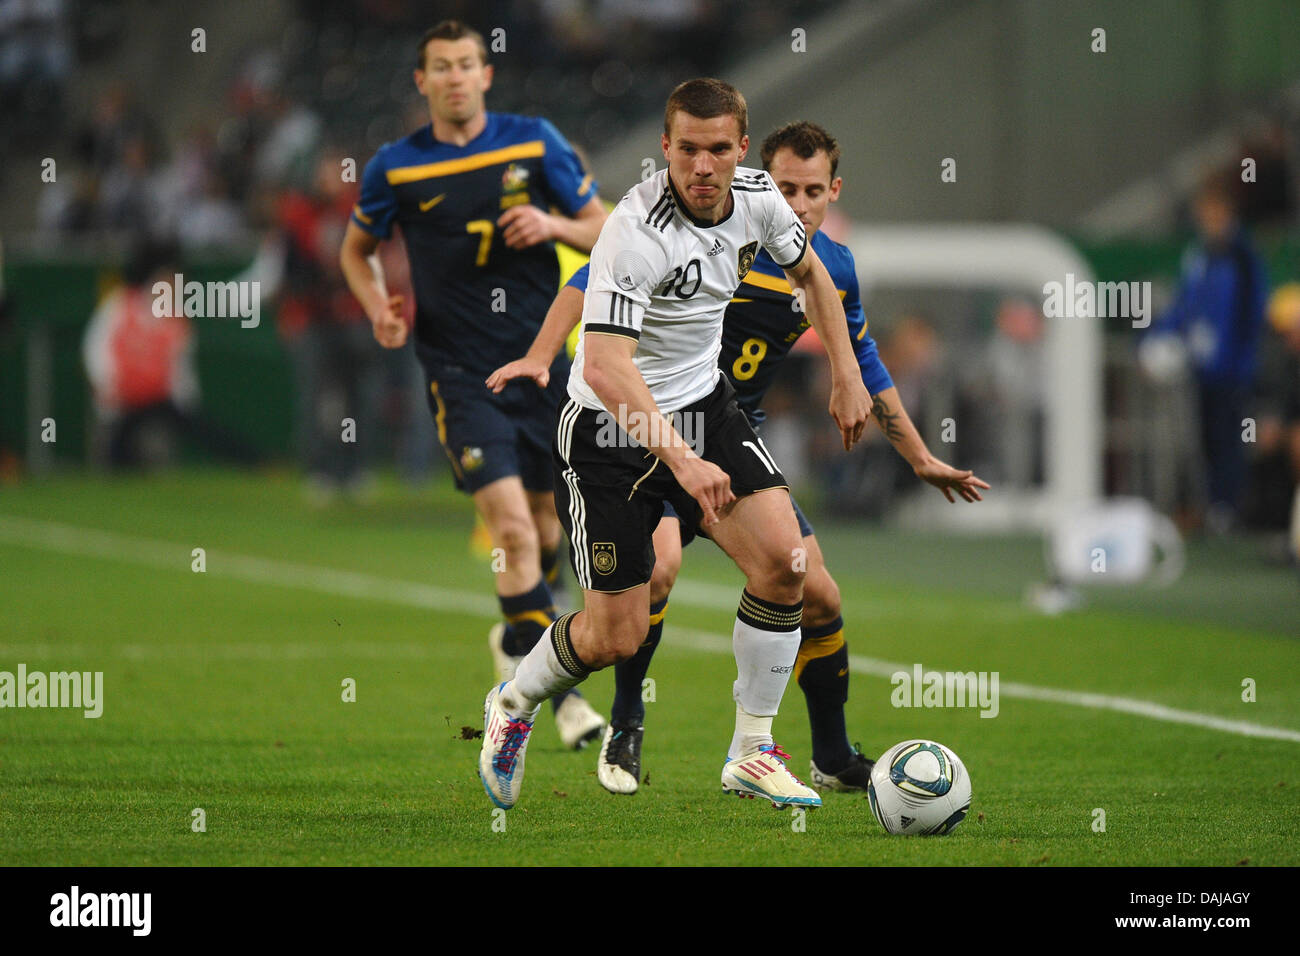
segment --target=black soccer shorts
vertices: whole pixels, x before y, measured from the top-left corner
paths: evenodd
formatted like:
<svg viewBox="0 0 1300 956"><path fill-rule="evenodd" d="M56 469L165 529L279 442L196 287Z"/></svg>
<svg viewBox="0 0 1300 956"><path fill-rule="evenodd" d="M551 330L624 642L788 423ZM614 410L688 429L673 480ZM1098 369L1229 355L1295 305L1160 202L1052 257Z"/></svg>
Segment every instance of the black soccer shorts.
<svg viewBox="0 0 1300 956"><path fill-rule="evenodd" d="M570 541L570 560L581 588L614 594L649 582L655 559L652 536L667 502L692 527L697 527L702 515L699 505L677 482L668 468L652 453L635 443L613 422L607 412L588 409L571 400L561 409L553 450L556 509ZM703 458L719 466L730 476L732 493L739 497L770 488L789 488L785 478L737 405L733 386L721 375L713 393L673 414L673 424Z"/></svg>

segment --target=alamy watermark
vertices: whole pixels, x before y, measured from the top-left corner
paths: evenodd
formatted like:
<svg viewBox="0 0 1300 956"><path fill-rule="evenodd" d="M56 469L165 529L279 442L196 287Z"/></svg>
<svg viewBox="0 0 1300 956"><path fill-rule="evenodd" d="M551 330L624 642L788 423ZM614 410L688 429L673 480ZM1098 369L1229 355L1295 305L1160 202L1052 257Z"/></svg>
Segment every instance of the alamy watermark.
<svg viewBox="0 0 1300 956"><path fill-rule="evenodd" d="M922 707L927 708L980 708L980 718L994 718L999 713L999 672L954 672L924 671L920 663L913 665L912 673L897 671L889 678L895 689L891 692L891 704L896 708Z"/></svg>
<svg viewBox="0 0 1300 956"><path fill-rule="evenodd" d="M702 412L684 413L678 410L666 416L656 412L652 414L636 410L629 410L626 405L620 404L616 415L604 409L597 414L597 426L596 443L598 448L652 448L689 446L697 455L703 455L704 417Z"/></svg>
<svg viewBox="0 0 1300 956"><path fill-rule="evenodd" d="M19 662L16 672L0 671L0 708L82 708L84 718L99 718L103 711L103 672L60 671L47 673L38 671L28 672L26 665Z"/></svg>
<svg viewBox="0 0 1300 956"><path fill-rule="evenodd" d="M1144 329L1150 325L1152 317L1152 283L1148 281L1114 282L1097 282L1077 279L1073 273L1066 273L1065 282L1048 281L1043 287L1043 315L1048 318L1126 318L1131 320L1133 328Z"/></svg>
<svg viewBox="0 0 1300 956"><path fill-rule="evenodd" d="M134 936L148 936L151 931L151 892L103 893L83 892L74 884L68 893L56 893L51 896L50 925L54 927L130 927Z"/></svg>
<svg viewBox="0 0 1300 956"><path fill-rule="evenodd" d="M186 281L181 273L176 273L170 282L161 280L154 283L151 290L154 296L152 311L155 317L182 316L193 318L240 318L241 328L256 328L260 323L260 281L200 282L196 280Z"/></svg>

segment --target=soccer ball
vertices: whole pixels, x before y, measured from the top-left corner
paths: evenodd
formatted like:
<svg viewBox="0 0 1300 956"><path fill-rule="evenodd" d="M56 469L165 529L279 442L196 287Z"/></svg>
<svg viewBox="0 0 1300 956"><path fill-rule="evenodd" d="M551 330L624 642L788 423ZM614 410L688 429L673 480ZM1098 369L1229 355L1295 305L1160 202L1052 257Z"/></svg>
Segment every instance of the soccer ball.
<svg viewBox="0 0 1300 956"><path fill-rule="evenodd" d="M886 751L875 763L867 788L870 805L874 815L888 833L911 835L940 835L949 833L960 823L970 808L972 792L969 776L961 760L946 746L927 740L910 740L898 744Z"/></svg>

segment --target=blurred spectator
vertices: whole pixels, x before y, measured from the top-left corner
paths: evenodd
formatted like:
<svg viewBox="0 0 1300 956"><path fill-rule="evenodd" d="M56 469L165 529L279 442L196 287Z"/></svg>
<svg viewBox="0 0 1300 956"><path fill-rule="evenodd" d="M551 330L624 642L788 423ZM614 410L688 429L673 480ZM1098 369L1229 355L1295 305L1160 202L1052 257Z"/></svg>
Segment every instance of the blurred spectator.
<svg viewBox="0 0 1300 956"><path fill-rule="evenodd" d="M200 193L180 207L176 214L175 231L184 250L218 246L229 246L247 238L241 209L230 197L226 179L219 170L206 170Z"/></svg>
<svg viewBox="0 0 1300 956"><path fill-rule="evenodd" d="M151 119L133 100L124 86L116 83L100 94L95 102L91 117L74 136L73 156L60 160L58 179L42 188L37 205L37 221L42 229L71 235L104 231L124 236L145 233L159 238L172 233L169 215L174 189L159 162L161 143Z"/></svg>
<svg viewBox="0 0 1300 956"><path fill-rule="evenodd" d="M980 466L990 479L1012 487L1024 488L1042 483L1047 379L1043 316L1038 306L1023 298L1009 298L1000 302L996 312L994 333L975 362L974 400L971 410L978 421L979 442L989 462Z"/></svg>
<svg viewBox="0 0 1300 956"><path fill-rule="evenodd" d="M100 174L105 173L121 161L128 141L140 138L151 144L156 140L153 121L132 97L124 83L115 83L110 85L96 98L91 116L76 136L77 152L90 169Z"/></svg>
<svg viewBox="0 0 1300 956"><path fill-rule="evenodd" d="M155 177L155 195L164 234L175 235L186 253L200 249L245 244L251 240L243 208L234 200L228 174L222 168L216 151L215 138L207 127L194 127L174 151L170 162Z"/></svg>
<svg viewBox="0 0 1300 956"><path fill-rule="evenodd" d="M1254 410L1257 424L1255 452L1245 520L1252 527L1274 531L1286 529L1293 500L1300 482L1300 283L1289 283L1278 288L1269 302L1269 330L1264 338L1260 373L1257 385Z"/></svg>
<svg viewBox="0 0 1300 956"><path fill-rule="evenodd" d="M175 440L182 433L219 456L251 464L257 456L241 442L199 415L199 383L195 369L193 329L187 317L170 315L172 293L156 297L152 287L160 281L170 286L178 269L179 258L174 244L147 239L139 240L123 273L124 283L105 297L91 318L83 337L83 360L90 381L100 437L101 458L114 468L164 465L173 457ZM155 307L160 299L167 306Z"/></svg>
<svg viewBox="0 0 1300 956"><path fill-rule="evenodd" d="M1206 179L1198 190L1193 207L1198 237L1184 255L1182 273L1173 303L1152 327L1152 334L1182 335L1196 376L1203 456L1208 486L1207 526L1218 533L1230 529L1237 518L1246 471L1245 447L1242 438L1242 425L1257 370L1259 340L1263 325L1267 280L1265 267L1239 219L1230 178L1215 175Z"/></svg>
<svg viewBox="0 0 1300 956"><path fill-rule="evenodd" d="M865 430L863 441L853 453L845 455L839 442L839 435L832 430L819 430L821 440L813 445L810 456L814 466L826 476L827 504L836 510L880 520L890 512L898 496L915 485L915 477L911 468L873 423ZM913 311L904 313L878 342L880 357L889 371L904 406L923 435L929 414L927 396L932 394L934 382L942 364L940 341L933 324L925 315ZM819 373L816 380L819 391L816 404L822 415L829 399L829 375Z"/></svg>
<svg viewBox="0 0 1300 956"><path fill-rule="evenodd" d="M880 355L899 391L899 397L915 422L927 421L926 396L941 365L940 340L929 318L916 312L910 312L903 315L880 346Z"/></svg>
<svg viewBox="0 0 1300 956"><path fill-rule="evenodd" d="M103 227L115 230L147 230L156 233L161 221L161 210L158 205L158 180L153 147L144 136L132 136L124 143L120 160L104 173L100 186L98 220Z"/></svg>
<svg viewBox="0 0 1300 956"><path fill-rule="evenodd" d="M1294 219L1296 211L1295 186L1295 175L1286 129L1281 122L1274 118L1266 121L1243 138L1240 148L1240 160L1251 159L1255 162L1255 181L1249 182L1242 181L1240 161L1233 171L1242 219L1249 224L1263 227L1288 225Z"/></svg>
<svg viewBox="0 0 1300 956"><path fill-rule="evenodd" d="M72 53L67 31L65 3L61 0L0 0L0 104L7 119L40 118L38 122L47 124L51 116L56 116L72 60Z"/></svg>
<svg viewBox="0 0 1300 956"><path fill-rule="evenodd" d="M168 209L168 224L173 226L176 213L203 192L209 173L216 165L215 140L210 130L203 125L196 125L189 130L184 138L172 152L171 158L159 176L159 186L162 204Z"/></svg>
<svg viewBox="0 0 1300 956"><path fill-rule="evenodd" d="M46 185L40 192L37 207L37 227L42 231L69 234L83 233L92 229L97 221L98 178L93 172L65 167L61 171L57 181Z"/></svg>
<svg viewBox="0 0 1300 956"><path fill-rule="evenodd" d="M309 191L284 193L278 204L278 228L283 237L285 256L279 311L279 327L295 370L297 447L308 478L309 494L323 502L339 491L365 492L375 445L383 370L380 346L374 341L369 321L346 286L338 262L338 252L357 193L357 185L341 181L342 153L327 150L318 161L313 186ZM343 419L351 418L355 425L347 439Z"/></svg>
<svg viewBox="0 0 1300 956"><path fill-rule="evenodd" d="M255 155L254 174L259 182L276 186L292 186L301 188L310 182L313 166L322 131L321 119L311 110L278 93L268 93L267 131Z"/></svg>

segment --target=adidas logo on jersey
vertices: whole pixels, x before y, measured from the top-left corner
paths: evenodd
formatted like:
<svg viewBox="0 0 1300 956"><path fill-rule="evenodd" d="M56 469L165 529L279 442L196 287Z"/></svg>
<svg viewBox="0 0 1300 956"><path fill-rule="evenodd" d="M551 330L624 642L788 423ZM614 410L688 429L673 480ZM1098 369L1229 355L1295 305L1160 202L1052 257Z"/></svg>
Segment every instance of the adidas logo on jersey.
<svg viewBox="0 0 1300 956"><path fill-rule="evenodd" d="M724 252L724 248L720 242L720 241L715 238L713 246L707 254L710 258Z"/></svg>

